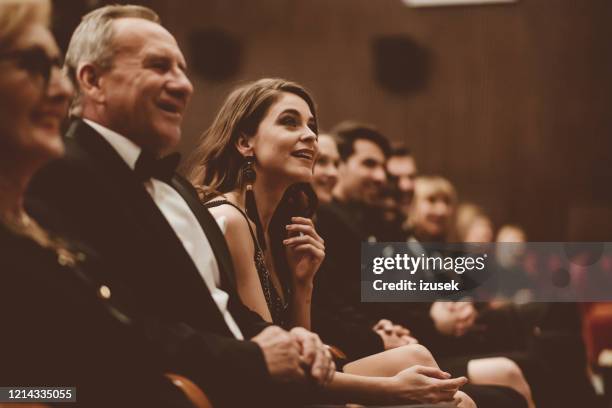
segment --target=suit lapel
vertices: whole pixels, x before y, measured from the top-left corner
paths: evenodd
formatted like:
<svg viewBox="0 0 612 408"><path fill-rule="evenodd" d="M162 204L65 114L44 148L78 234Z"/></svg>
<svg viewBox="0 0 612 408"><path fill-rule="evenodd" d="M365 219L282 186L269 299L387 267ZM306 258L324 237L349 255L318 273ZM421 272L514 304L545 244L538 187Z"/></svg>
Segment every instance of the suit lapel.
<svg viewBox="0 0 612 408"><path fill-rule="evenodd" d="M130 168L103 137L83 121L75 121L70 127L66 137L74 139L78 146L87 152L91 160L95 160L109 186L108 191L112 191L113 197L107 197L113 204L113 212L121 211L122 219L117 221L121 223L123 228L132 228L131 233L137 237L138 242L133 244L145 248L138 253L147 257L147 265L155 269L141 268L129 272L135 275L133 280L152 291L164 305L172 304L187 322L199 322L196 326L210 327L212 318L220 329L231 335L220 312L196 266L162 213L152 198ZM203 227L207 233L212 230L221 234L212 216L207 213L210 219ZM223 258L213 246L218 263ZM196 213L199 220L206 219Z"/></svg>
<svg viewBox="0 0 612 408"><path fill-rule="evenodd" d="M176 189L186 202L198 220L208 239L215 255L219 267L223 287L229 286L235 289L235 279L231 257L226 241L215 219L199 200L196 192L191 184L180 176L176 175L172 180L171 185Z"/></svg>

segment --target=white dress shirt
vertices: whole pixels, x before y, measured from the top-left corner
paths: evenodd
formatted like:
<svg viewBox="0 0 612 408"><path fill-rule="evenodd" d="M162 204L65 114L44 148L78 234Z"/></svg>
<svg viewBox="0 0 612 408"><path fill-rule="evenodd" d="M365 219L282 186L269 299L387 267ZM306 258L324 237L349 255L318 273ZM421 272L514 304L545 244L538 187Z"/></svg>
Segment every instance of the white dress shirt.
<svg viewBox="0 0 612 408"><path fill-rule="evenodd" d="M185 201L174 188L162 181L153 178L144 182L144 186L176 234L198 270L223 316L227 325L237 339L243 339L243 335L227 308L229 296L226 292L220 289L220 274L218 265L209 242L197 219ZM130 140L123 136L91 120L85 119L83 120L98 132L114 149L130 168L134 169L142 149Z"/></svg>

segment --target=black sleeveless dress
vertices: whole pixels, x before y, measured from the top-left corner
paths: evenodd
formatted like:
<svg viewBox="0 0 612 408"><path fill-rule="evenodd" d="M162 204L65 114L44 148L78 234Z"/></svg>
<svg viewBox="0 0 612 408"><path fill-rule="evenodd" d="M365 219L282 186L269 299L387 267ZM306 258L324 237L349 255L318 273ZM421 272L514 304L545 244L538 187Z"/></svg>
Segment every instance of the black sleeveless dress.
<svg viewBox="0 0 612 408"><path fill-rule="evenodd" d="M285 303L282 299L272 282L270 274L265 264L264 255L258 242L255 233L252 228L247 214L239 207L225 199L216 199L205 203L206 208L211 208L226 204L235 208L243 215L248 226L252 238L254 249L254 261L264 295L274 324L287 329L290 328L289 320L288 301L290 298L291 294L288 290L284 290Z"/></svg>

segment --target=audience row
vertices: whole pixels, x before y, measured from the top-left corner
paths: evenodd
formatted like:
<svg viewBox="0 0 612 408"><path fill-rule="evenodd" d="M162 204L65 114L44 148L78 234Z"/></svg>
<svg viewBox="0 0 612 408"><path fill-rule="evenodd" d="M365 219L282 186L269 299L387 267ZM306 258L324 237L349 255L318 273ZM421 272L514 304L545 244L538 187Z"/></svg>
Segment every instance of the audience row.
<svg viewBox="0 0 612 408"><path fill-rule="evenodd" d="M451 228L458 197L451 183L440 176L417 176L416 158L404 147L392 149L387 138L371 126L347 121L320 135L315 100L299 83L271 77L243 84L229 95L178 173L179 155L172 153L181 139L182 118L193 91L181 49L154 11L144 6L118 5L101 7L85 15L71 38L62 71L60 52L48 28L51 11L47 0L0 0L0 186L0 224L3 322L1 385L36 386L76 386L79 407L134 406L296 406L351 403L383 405L448 403L458 407L499 407L572 406L593 398L581 366L584 355L575 327L580 324L572 305L477 304L469 301L418 303L361 303L360 298L360 242L391 241L412 243L493 240L491 224L479 208L466 209ZM534 350L533 332L553 333L546 357ZM183 392L187 383L204 392L196 398ZM69 112L65 136L60 135ZM560 391L567 384L576 392ZM561 361L567 372L555 369Z"/></svg>

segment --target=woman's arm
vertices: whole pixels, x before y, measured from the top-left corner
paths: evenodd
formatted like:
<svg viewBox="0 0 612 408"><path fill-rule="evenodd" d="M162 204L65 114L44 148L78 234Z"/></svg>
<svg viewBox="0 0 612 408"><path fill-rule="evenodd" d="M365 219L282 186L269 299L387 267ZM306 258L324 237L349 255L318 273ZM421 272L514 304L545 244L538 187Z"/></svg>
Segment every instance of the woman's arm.
<svg viewBox="0 0 612 408"><path fill-rule="evenodd" d="M290 306L290 317L292 326L297 327L302 327L308 330L311 330L311 308L313 284L312 282L303 282L301 283L293 283L293 294Z"/></svg>
<svg viewBox="0 0 612 408"><path fill-rule="evenodd" d="M437 368L417 365L404 370L391 377L376 377L355 375L337 372L331 382L325 388L325 392L333 401L349 401L354 403L384 405L390 404L427 403L452 402L459 388L467 382L466 377L450 378L449 374L442 371Z"/></svg>
<svg viewBox="0 0 612 408"><path fill-rule="evenodd" d="M242 303L250 309L257 313L266 321L272 322L272 317L265 298L254 260L255 251L252 238L247 221L239 211L230 205L224 205L210 208L210 211L215 218L225 217L226 222L224 234L232 259L236 276L237 290Z"/></svg>
<svg viewBox="0 0 612 408"><path fill-rule="evenodd" d="M287 225L288 238L282 241L286 248L287 260L291 271L293 295L291 307L291 316L293 325L300 326L310 330L311 322L311 310L313 283L314 277L324 259L325 253L324 241L317 233L311 220L303 217L292 217L292 224Z"/></svg>

